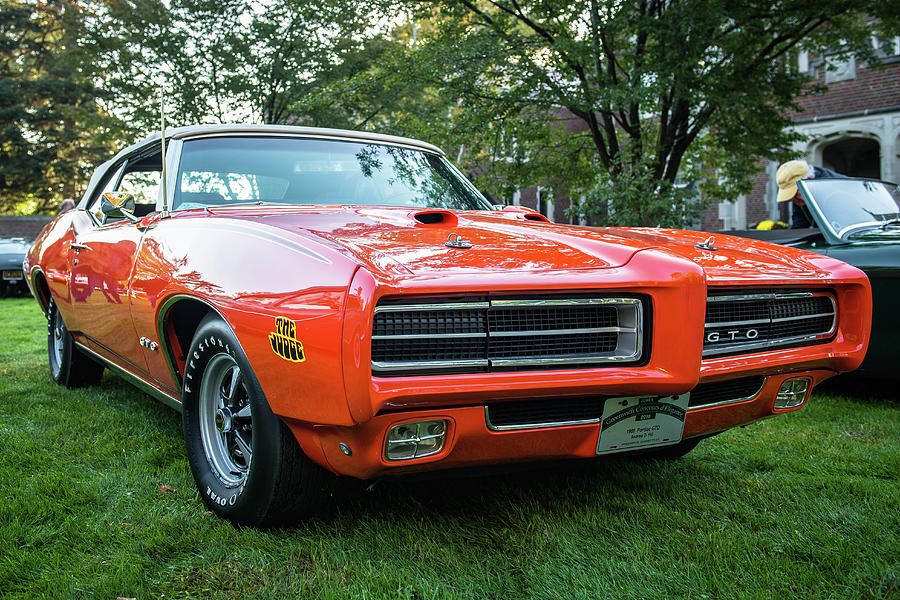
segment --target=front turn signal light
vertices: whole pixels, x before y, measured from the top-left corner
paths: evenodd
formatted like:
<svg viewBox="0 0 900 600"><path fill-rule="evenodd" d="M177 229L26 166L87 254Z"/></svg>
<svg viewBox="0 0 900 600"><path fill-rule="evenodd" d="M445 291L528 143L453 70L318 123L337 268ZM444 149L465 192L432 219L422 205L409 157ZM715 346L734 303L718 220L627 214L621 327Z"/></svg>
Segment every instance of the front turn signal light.
<svg viewBox="0 0 900 600"><path fill-rule="evenodd" d="M783 382L777 394L774 405L774 409L789 409L798 407L803 404L810 387L810 380L805 378L798 379L790 379Z"/></svg>
<svg viewBox="0 0 900 600"><path fill-rule="evenodd" d="M386 459L392 461L406 460L428 456L438 453L443 449L448 428L446 420L430 420L426 421L412 422L393 426L389 431L386 439L384 453Z"/></svg>

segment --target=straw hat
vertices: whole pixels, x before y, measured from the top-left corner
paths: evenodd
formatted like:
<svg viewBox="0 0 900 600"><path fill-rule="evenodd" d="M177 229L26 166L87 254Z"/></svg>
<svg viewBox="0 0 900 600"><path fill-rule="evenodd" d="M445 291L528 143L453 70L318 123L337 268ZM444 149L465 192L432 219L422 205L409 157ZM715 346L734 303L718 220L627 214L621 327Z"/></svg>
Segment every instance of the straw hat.
<svg viewBox="0 0 900 600"><path fill-rule="evenodd" d="M776 175L776 181L779 188L777 198L777 202L784 202L789 200L794 197L798 189L796 183L799 180L811 176L811 169L807 162L800 160L793 160L784 163L778 169Z"/></svg>

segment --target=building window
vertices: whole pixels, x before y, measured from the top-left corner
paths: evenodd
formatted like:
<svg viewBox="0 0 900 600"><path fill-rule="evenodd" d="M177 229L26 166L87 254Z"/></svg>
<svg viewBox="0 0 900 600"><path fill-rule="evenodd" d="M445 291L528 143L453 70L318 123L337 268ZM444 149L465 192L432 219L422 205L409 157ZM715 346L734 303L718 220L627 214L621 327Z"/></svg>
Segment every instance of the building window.
<svg viewBox="0 0 900 600"><path fill-rule="evenodd" d="M900 57L900 36L896 36L883 40L873 35L872 38L872 45L878 55L882 58L891 58Z"/></svg>
<svg viewBox="0 0 900 600"><path fill-rule="evenodd" d="M846 58L826 57L825 62L825 83L833 83L853 79L855 78L855 59L852 55Z"/></svg>

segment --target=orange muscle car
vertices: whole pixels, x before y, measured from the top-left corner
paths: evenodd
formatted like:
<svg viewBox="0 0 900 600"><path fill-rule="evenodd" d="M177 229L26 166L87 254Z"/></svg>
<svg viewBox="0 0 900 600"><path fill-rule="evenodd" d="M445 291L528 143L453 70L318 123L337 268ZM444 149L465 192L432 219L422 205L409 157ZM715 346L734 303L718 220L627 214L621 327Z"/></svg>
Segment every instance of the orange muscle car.
<svg viewBox="0 0 900 600"><path fill-rule="evenodd" d="M361 478L522 461L594 457L626 451L675 458L692 449L701 439L735 426L802 407L816 383L860 365L869 339L872 294L864 273L830 257L757 241L666 229L582 228L558 224L519 206L493 207L433 146L413 140L358 132L280 126L196 126L166 131L164 153L159 133L126 149L97 169L77 209L60 215L44 229L24 261L29 287L48 317L48 353L52 377L63 386L95 385L106 367L182 413L188 458L202 498L214 512L237 523L265 526L309 514L324 500L333 473Z"/></svg>

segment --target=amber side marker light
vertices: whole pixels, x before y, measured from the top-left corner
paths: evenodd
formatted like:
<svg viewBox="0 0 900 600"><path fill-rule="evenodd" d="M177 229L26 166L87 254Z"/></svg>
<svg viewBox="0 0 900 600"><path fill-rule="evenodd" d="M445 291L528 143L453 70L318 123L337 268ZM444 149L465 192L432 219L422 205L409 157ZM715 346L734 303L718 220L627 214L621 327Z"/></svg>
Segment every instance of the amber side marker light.
<svg viewBox="0 0 900 600"><path fill-rule="evenodd" d="M783 382L777 394L774 405L774 409L786 409L795 408L803 404L810 386L810 380L803 378L801 379L791 379Z"/></svg>
<svg viewBox="0 0 900 600"><path fill-rule="evenodd" d="M423 457L435 454L441 451L446 440L447 420L429 420L425 421L413 422L396 425L389 430L386 441L384 454L386 459L392 461L406 460Z"/></svg>

